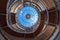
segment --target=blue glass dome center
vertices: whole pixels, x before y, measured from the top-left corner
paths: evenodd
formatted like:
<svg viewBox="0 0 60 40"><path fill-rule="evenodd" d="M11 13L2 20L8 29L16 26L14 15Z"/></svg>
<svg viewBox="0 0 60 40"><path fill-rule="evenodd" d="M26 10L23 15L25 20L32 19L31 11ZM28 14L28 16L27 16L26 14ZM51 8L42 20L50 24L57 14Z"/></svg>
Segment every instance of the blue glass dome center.
<svg viewBox="0 0 60 40"><path fill-rule="evenodd" d="M18 10L17 19L19 24L20 24L25 27L29 27L33 26L37 23L38 19L38 15L39 15L36 9L30 6L26 6L26 7L21 8L23 9Z"/></svg>

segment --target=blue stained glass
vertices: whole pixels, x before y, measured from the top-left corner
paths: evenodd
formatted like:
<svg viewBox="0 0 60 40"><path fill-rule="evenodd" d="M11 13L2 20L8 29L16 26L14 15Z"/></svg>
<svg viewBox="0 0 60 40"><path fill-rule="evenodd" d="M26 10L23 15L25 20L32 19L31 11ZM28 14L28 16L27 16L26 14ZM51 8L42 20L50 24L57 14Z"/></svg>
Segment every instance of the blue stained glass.
<svg viewBox="0 0 60 40"><path fill-rule="evenodd" d="M38 20L38 15L39 15L35 8L34 8L30 6L25 6L27 7L24 7L20 10L18 12L17 19L19 24L20 24L25 27L30 27L34 25L35 25Z"/></svg>

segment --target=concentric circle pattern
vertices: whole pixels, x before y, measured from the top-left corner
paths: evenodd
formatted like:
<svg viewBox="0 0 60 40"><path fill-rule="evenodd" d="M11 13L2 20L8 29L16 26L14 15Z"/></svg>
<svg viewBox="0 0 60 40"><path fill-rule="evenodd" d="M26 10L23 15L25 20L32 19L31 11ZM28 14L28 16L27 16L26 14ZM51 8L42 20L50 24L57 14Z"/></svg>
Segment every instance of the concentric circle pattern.
<svg viewBox="0 0 60 40"><path fill-rule="evenodd" d="M8 6L10 5L7 5L8 8L7 11L8 9L6 16L7 23L9 28L14 31L12 32L14 33L15 31L16 34L20 34L17 36L22 37L20 36L21 34L23 38L25 34L27 38L28 37L34 37L34 34L36 36L37 35L45 29L48 23L48 17L49 19L48 10L47 12L46 7L43 2L39 1L38 0L36 4L36 1L21 1L17 0L19 1L14 1L10 6L9 8ZM16 35L15 34L15 36L16 36Z"/></svg>

